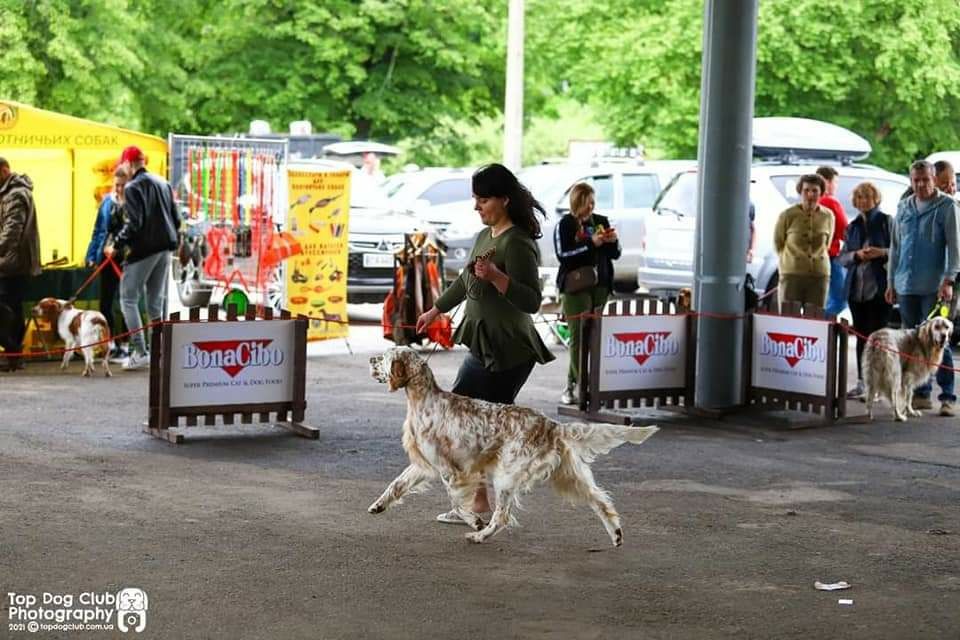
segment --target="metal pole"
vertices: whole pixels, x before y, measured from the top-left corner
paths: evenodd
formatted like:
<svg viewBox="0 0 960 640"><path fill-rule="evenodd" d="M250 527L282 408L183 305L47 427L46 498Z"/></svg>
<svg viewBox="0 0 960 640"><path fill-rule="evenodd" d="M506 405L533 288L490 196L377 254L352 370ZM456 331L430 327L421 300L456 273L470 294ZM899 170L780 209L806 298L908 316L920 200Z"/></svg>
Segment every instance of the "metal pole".
<svg viewBox="0 0 960 640"><path fill-rule="evenodd" d="M694 300L695 308L700 312L722 316L740 315L744 309L745 254L747 248L750 170L752 153L751 134L754 99L758 0L705 0L699 150L699 181ZM743 320L734 319L698 316L695 406L704 409L719 409L742 403Z"/></svg>
<svg viewBox="0 0 960 640"><path fill-rule="evenodd" d="M503 164L515 172L522 167L523 132L524 51L524 0L509 0L508 19L508 32L504 120Z"/></svg>

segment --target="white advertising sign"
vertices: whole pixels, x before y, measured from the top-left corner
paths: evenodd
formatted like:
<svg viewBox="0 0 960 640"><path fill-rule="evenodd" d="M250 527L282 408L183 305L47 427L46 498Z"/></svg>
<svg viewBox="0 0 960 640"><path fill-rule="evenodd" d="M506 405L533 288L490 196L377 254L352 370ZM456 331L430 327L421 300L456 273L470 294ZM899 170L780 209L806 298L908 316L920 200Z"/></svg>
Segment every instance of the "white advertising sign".
<svg viewBox="0 0 960 640"><path fill-rule="evenodd" d="M239 404L291 402L293 398L293 379L295 322L291 320L241 322L177 323L172 325L170 374L170 404L171 408Z"/></svg>
<svg viewBox="0 0 960 640"><path fill-rule="evenodd" d="M829 322L819 320L811 320L771 315L755 314L753 320L753 333L752 386L822 396L826 395L827 387Z"/></svg>
<svg viewBox="0 0 960 640"><path fill-rule="evenodd" d="M684 388L687 356L687 320L685 316L605 316L602 320L599 375L599 392L605 392L674 388Z"/></svg>

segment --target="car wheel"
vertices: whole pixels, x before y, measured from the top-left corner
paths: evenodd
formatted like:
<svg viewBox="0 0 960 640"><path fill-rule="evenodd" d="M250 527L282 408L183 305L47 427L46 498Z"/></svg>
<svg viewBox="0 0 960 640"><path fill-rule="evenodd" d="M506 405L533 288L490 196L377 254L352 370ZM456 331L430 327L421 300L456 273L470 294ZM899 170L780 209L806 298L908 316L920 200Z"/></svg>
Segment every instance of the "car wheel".
<svg viewBox="0 0 960 640"><path fill-rule="evenodd" d="M192 257L184 261L178 256L171 261L172 276L176 283L178 295L183 306L188 307L199 307L208 305L213 291L201 283L200 277L201 273L197 261Z"/></svg>
<svg viewBox="0 0 960 640"><path fill-rule="evenodd" d="M285 281L284 263L280 263L276 268L272 269L265 284L265 299L264 304L270 307L275 311L280 312L283 308L284 303Z"/></svg>

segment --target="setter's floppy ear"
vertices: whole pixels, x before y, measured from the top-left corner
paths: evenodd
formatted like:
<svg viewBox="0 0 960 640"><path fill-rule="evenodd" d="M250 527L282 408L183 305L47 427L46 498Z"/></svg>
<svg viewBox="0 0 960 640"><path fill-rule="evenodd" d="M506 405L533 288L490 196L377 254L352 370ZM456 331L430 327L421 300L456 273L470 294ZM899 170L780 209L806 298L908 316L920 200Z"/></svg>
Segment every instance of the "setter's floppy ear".
<svg viewBox="0 0 960 640"><path fill-rule="evenodd" d="M407 385L408 377L406 365L401 359L395 356L390 361L390 369L388 379L388 390L392 392Z"/></svg>
<svg viewBox="0 0 960 640"><path fill-rule="evenodd" d="M921 344L926 347L930 347L934 345L934 337L932 331L932 322L923 322L918 329L918 338Z"/></svg>

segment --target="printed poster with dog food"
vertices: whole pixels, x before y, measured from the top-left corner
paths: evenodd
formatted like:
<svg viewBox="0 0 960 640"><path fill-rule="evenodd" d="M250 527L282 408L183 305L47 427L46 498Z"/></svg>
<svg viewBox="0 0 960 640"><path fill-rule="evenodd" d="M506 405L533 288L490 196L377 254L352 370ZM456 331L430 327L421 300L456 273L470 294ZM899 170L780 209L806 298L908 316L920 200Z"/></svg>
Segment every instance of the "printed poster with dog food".
<svg viewBox="0 0 960 640"><path fill-rule="evenodd" d="M687 321L685 316L607 316L602 319L599 388L600 392L683 388L685 384L687 353Z"/></svg>
<svg viewBox="0 0 960 640"><path fill-rule="evenodd" d="M293 400L295 320L274 320L250 322L176 323L172 325L171 349L170 408L223 405L289 402Z"/></svg>
<svg viewBox="0 0 960 640"><path fill-rule="evenodd" d="M829 335L830 323L819 320L810 320L772 315L756 314L753 319L753 337L752 386L819 396L826 394L827 386Z"/></svg>
<svg viewBox="0 0 960 640"><path fill-rule="evenodd" d="M288 174L289 195L288 230L302 245L302 253L289 259L286 271L287 307L292 313L310 316L308 340L314 341L348 336L346 301L347 297L348 229L350 205L350 171L306 171L290 170Z"/></svg>

